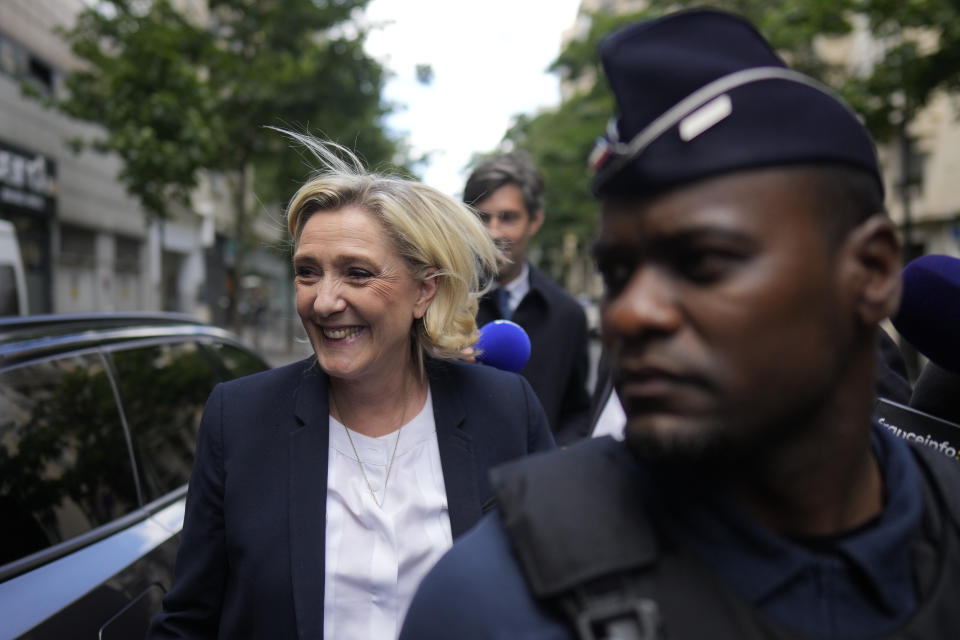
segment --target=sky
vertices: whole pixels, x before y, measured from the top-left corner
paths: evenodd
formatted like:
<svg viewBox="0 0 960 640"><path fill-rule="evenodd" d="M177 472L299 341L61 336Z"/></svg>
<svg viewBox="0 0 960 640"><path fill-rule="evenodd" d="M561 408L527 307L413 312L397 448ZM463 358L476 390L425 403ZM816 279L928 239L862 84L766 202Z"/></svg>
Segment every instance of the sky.
<svg viewBox="0 0 960 640"><path fill-rule="evenodd" d="M562 33L573 25L581 0L371 0L366 11L367 21L384 25L368 34L366 50L393 73L385 88L385 98L402 107L386 121L388 128L404 135L414 154L431 153L429 162L418 169L424 181L450 195L459 196L467 176L465 167L473 153L490 151L499 143L517 113L535 114L541 108L555 106L560 100L558 75L547 72L547 68L560 52ZM434 72L432 84L424 85L416 80L416 65L429 64Z"/></svg>

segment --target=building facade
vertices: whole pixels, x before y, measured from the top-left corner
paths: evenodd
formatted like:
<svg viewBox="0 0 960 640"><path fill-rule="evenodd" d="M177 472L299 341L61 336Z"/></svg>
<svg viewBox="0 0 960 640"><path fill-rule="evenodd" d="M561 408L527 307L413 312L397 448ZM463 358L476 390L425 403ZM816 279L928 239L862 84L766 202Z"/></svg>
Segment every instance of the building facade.
<svg viewBox="0 0 960 640"><path fill-rule="evenodd" d="M88 151L76 153L70 148L69 139L93 139L102 133L97 127L69 118L43 105L42 101L24 95L24 85L42 98L61 95L65 76L80 65L54 28L69 27L77 13L85 8L84 0L4 0L0 21L0 217L15 224L26 274L30 313L59 313L137 310L166 310L196 313L204 307L205 258L202 232L203 216L185 210L163 225L151 223L138 203L127 194L117 178L121 165L117 157Z"/></svg>

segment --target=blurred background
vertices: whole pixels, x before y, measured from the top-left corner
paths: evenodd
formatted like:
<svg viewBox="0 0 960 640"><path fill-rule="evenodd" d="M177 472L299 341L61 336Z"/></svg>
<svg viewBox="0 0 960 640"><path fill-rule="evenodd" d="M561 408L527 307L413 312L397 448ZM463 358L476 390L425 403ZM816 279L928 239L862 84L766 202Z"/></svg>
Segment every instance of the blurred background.
<svg viewBox="0 0 960 640"><path fill-rule="evenodd" d="M311 131L357 149L370 165L408 172L457 197L472 163L487 154L519 148L529 150L547 178L547 216L530 258L581 300L594 324L600 285L589 256L597 211L588 189L587 155L613 110L613 102L596 62L595 46L601 36L624 22L694 4L730 9L750 17L790 64L836 88L861 116L877 140L887 185L887 207L903 234L906 261L931 252L960 257L960 2L953 0L729 0L722 2L577 0L506 2L345 0L0 0L0 219L11 223L22 260L28 313L178 311L233 330L276 365L310 353L299 334L282 213L285 201L310 172L309 161L264 125ZM920 370L917 356L906 353L913 377Z"/></svg>

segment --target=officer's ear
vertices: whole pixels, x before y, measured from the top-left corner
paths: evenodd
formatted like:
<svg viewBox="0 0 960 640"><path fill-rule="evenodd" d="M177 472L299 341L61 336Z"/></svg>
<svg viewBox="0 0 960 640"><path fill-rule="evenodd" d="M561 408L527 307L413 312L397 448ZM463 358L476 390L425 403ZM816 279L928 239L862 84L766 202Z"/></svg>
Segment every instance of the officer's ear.
<svg viewBox="0 0 960 640"><path fill-rule="evenodd" d="M899 306L902 288L901 276L902 266L900 240L892 223L886 215L878 214L870 217L855 227L847 236L842 250L856 296L855 309L860 322L868 326L876 325L896 312Z"/></svg>

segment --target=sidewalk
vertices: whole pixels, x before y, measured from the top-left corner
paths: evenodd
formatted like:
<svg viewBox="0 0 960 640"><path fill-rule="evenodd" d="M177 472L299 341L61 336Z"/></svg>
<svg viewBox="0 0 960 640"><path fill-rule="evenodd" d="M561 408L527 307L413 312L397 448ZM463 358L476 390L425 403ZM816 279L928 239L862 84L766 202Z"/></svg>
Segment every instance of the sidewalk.
<svg viewBox="0 0 960 640"><path fill-rule="evenodd" d="M313 351L309 344L296 344L289 350L285 347L273 349L263 349L259 350L260 354L272 368L283 366L303 359L313 354Z"/></svg>
<svg viewBox="0 0 960 640"><path fill-rule="evenodd" d="M276 318L269 325L259 329L253 326L244 326L238 336L243 344L262 356L270 366L275 368L301 360L313 354L313 350L308 341L298 318ZM294 323L292 344L285 322Z"/></svg>

